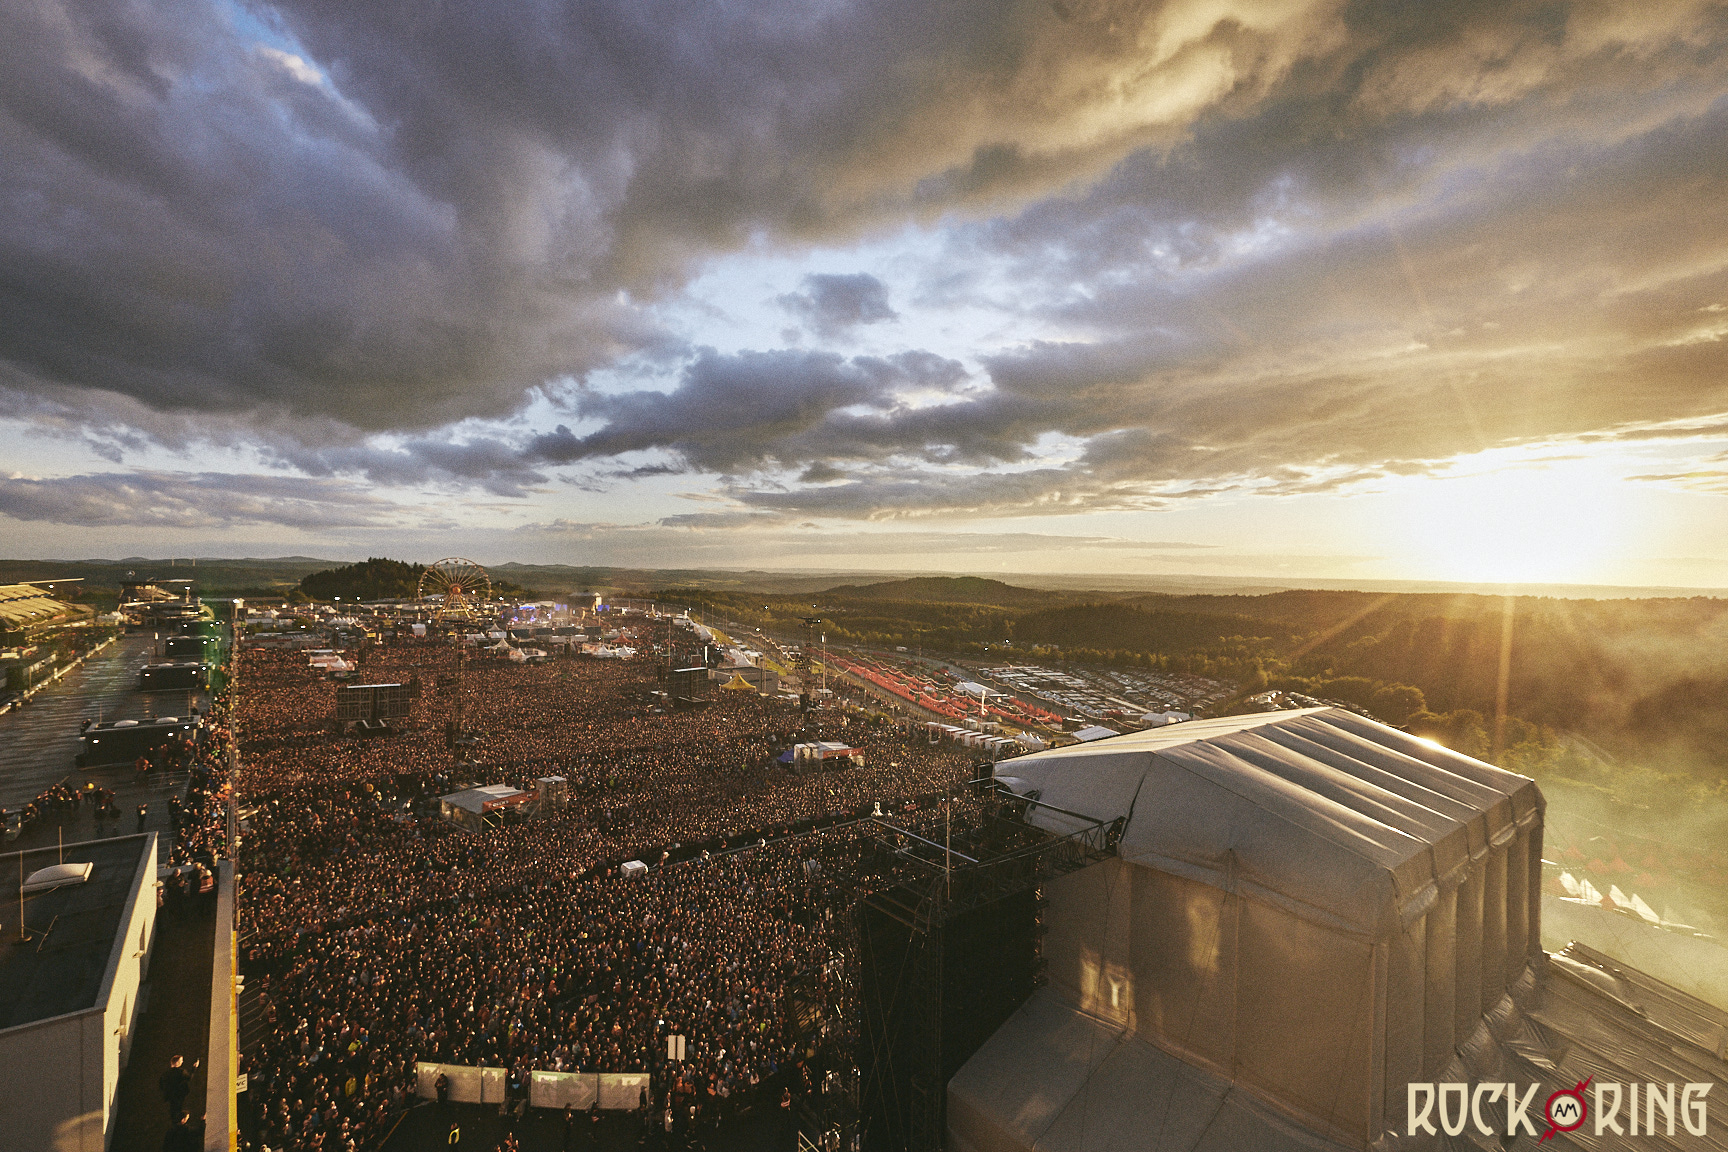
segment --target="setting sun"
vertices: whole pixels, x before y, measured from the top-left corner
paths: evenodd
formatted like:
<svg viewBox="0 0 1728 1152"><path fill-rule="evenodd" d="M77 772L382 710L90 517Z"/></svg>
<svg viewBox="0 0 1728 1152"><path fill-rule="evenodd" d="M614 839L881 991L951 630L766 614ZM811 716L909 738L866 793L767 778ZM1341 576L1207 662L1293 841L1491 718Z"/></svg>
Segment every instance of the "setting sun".
<svg viewBox="0 0 1728 1152"><path fill-rule="evenodd" d="M1599 460L1577 458L1494 464L1480 456L1450 475L1413 479L1402 484L1394 499L1404 514L1390 528L1411 565L1437 578L1477 583L1589 583L1611 578L1605 569L1622 555L1632 528L1632 495L1627 482Z"/></svg>

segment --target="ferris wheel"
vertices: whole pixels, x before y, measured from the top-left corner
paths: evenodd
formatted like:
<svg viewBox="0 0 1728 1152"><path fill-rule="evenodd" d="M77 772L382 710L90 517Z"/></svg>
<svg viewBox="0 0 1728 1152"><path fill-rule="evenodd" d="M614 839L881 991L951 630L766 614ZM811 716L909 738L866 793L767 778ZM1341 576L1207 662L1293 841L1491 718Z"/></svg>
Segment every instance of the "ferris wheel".
<svg viewBox="0 0 1728 1152"><path fill-rule="evenodd" d="M491 595L490 581L485 569L470 560L452 557L439 560L423 570L417 589L417 598L422 601L436 600L435 614L437 619L471 619L481 614Z"/></svg>

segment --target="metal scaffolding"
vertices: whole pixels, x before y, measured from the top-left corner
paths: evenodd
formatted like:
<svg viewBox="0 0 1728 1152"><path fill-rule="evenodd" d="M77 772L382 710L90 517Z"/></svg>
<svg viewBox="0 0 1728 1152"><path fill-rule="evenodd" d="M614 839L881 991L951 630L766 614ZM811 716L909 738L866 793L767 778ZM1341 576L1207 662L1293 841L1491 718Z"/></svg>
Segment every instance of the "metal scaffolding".
<svg viewBox="0 0 1728 1152"><path fill-rule="evenodd" d="M856 920L862 979L865 1149L889 1152L935 1152L943 1147L947 1081L1042 981L1040 886L1046 881L1101 861L1114 853L1123 821L1108 822L1012 794L992 781L981 808L956 816L952 803L918 823L873 819L864 826L875 847L853 878L861 893ZM1078 829L1061 836L1025 822L1031 808L1059 814Z"/></svg>

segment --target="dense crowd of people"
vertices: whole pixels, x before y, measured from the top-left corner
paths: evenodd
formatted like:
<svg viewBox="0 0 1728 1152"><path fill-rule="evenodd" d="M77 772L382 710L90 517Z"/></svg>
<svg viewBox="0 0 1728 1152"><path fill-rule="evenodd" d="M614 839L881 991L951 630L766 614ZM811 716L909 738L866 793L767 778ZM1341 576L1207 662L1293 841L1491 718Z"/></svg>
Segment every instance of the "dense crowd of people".
<svg viewBox="0 0 1728 1152"><path fill-rule="evenodd" d="M4 827L7 840L16 839L21 832L30 828L39 820L52 815L80 811L88 801L94 812L98 797L95 789L84 790L71 788L60 782L48 787L31 800L14 809L0 809L0 826ZM104 809L110 800L109 790L103 789L100 800Z"/></svg>
<svg viewBox="0 0 1728 1152"><path fill-rule="evenodd" d="M376 645L362 654L362 679L421 686L404 729L386 737L346 736L333 721L335 688L297 652L242 651L234 693L212 715L213 736L226 741L230 721L239 754L241 962L264 1007L264 1041L245 1059L259 1142L274 1150L375 1148L415 1095L418 1061L506 1068L517 1084L532 1070L651 1073L653 1114L699 1128L806 1093L832 1062L850 1063L849 1035L830 1018L821 1038L795 1027L785 1005L794 984L832 1003L844 1002L850 979L843 940L850 896L832 878L859 845L843 819L821 835L808 826L953 791L971 770L970 756L857 708L826 709L815 722L781 700L719 690L705 707L680 708L658 695L654 661L565 658L540 665L466 662L446 644ZM548 775L569 781L568 805L473 835L439 819L435 796L465 784L507 783L527 789ZM865 767L796 772L775 757L796 740L818 735L863 749ZM184 835L187 848L220 846L225 773L213 765ZM685 1060L668 1060L666 1036L686 1036ZM636 858L652 866L644 876L624 875L617 865ZM462 739L451 739L459 704Z"/></svg>

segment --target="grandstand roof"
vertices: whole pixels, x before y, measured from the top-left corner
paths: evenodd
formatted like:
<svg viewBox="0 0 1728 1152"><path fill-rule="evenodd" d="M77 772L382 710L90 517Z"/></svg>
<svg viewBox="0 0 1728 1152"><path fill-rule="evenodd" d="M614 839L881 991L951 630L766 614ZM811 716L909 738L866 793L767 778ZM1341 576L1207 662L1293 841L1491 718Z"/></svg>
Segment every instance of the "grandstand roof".
<svg viewBox="0 0 1728 1152"><path fill-rule="evenodd" d="M0 585L0 630L16 630L32 624L46 622L73 610L67 605L54 599L40 588L26 584Z"/></svg>

